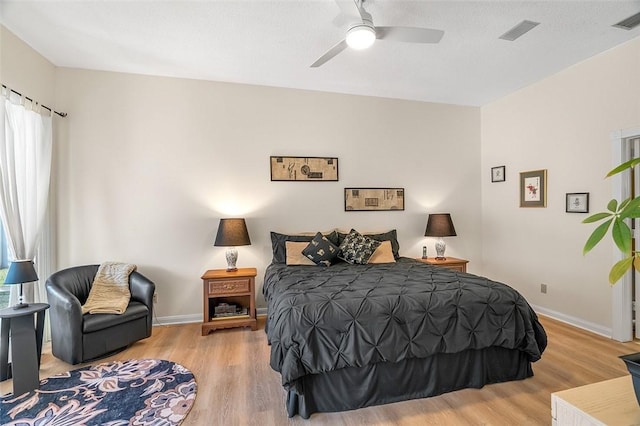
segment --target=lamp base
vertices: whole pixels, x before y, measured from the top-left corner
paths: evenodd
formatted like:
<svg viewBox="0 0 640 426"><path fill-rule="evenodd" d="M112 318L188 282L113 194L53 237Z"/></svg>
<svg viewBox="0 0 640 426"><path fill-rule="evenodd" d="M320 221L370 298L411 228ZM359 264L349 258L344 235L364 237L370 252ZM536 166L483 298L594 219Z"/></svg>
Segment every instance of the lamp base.
<svg viewBox="0 0 640 426"><path fill-rule="evenodd" d="M18 302L17 304L13 306L13 309L16 310L26 308L30 305L28 303L24 303L23 289L23 285L24 284L20 283L20 292Z"/></svg>
<svg viewBox="0 0 640 426"><path fill-rule="evenodd" d="M227 262L227 267L226 271L230 272L232 271L236 271L237 269L236 264L238 256L238 253L236 248L235 247L231 247L227 249L225 254Z"/></svg>
<svg viewBox="0 0 640 426"><path fill-rule="evenodd" d="M442 237L440 237L437 241L435 245L436 252L437 254L436 259L439 260L445 260L444 254L446 249L446 244L444 241Z"/></svg>

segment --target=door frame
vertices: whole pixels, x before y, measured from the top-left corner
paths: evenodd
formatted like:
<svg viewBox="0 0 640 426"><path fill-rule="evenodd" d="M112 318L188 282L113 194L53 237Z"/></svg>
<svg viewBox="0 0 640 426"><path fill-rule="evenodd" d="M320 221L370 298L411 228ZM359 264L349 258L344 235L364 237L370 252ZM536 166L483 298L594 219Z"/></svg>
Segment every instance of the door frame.
<svg viewBox="0 0 640 426"><path fill-rule="evenodd" d="M632 276L633 270L623 276L612 288L612 339L623 342L633 340L633 319ZM640 127L636 128L614 131L611 135L613 167L618 165L625 161L629 160L631 155L631 147L630 142L635 139L640 137ZM612 190L614 198L620 200L627 198L631 191L631 186L629 177L629 172L624 172L611 177L612 181ZM613 254L613 263L623 259L623 255L614 245Z"/></svg>

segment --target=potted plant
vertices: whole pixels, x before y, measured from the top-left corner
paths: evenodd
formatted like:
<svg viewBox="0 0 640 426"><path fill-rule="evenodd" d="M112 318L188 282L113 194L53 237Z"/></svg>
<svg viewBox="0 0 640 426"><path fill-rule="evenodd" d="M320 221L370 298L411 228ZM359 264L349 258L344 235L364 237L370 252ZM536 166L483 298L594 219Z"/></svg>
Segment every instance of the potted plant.
<svg viewBox="0 0 640 426"><path fill-rule="evenodd" d="M618 281L633 267L640 272L640 250L632 250L632 231L625 221L629 219L640 218L640 196L634 198L630 197L620 202L613 198L607 205L607 211L594 214L585 219L582 223L591 223L603 221L592 233L585 244L583 254L587 253L592 249L610 232L613 240L618 248L623 253L624 258L614 264L609 273L609 282L612 286ZM621 356L631 376L635 395L640 405L640 352ZM615 175L640 164L640 157L621 164L609 172L606 177Z"/></svg>
<svg viewBox="0 0 640 426"><path fill-rule="evenodd" d="M632 231L624 220L629 219L640 218L640 196L634 198L630 197L620 202L613 198L607 205L607 211L594 214L584 219L582 223L592 223L605 220L593 232L588 239L583 249L583 254L587 253L597 245L610 231L613 241L625 257L614 264L609 273L609 284L614 285L632 267L640 272L640 250L632 250ZM609 172L606 177L615 175L640 164L640 157L621 164Z"/></svg>

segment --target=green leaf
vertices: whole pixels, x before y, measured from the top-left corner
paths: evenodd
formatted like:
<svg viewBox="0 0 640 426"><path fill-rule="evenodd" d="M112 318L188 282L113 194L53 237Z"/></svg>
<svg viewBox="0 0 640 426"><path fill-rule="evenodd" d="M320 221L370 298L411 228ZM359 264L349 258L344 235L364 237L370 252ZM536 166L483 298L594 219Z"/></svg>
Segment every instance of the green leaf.
<svg viewBox="0 0 640 426"><path fill-rule="evenodd" d="M615 199L611 199L607 205L607 209L610 211L615 213L617 210L618 201Z"/></svg>
<svg viewBox="0 0 640 426"><path fill-rule="evenodd" d="M634 215L640 213L640 197L636 197L628 202L624 207L621 203L620 208L620 218L635 217Z"/></svg>
<svg viewBox="0 0 640 426"><path fill-rule="evenodd" d="M640 255L639 257L637 253L636 254L634 258L633 265L636 270L640 272Z"/></svg>
<svg viewBox="0 0 640 426"><path fill-rule="evenodd" d="M598 213L588 217L581 222L583 223L592 223L612 216L612 213L602 212L604 213Z"/></svg>
<svg viewBox="0 0 640 426"><path fill-rule="evenodd" d="M629 197L623 201L618 207L618 210L623 210L629 203L632 199L633 198Z"/></svg>
<svg viewBox="0 0 640 426"><path fill-rule="evenodd" d="M634 257L628 257L614 264L610 271L609 276L609 281L612 286L614 284L621 279L624 275L632 266L634 262Z"/></svg>
<svg viewBox="0 0 640 426"><path fill-rule="evenodd" d="M624 171L627 169L632 168L638 164L640 164L640 158L635 158L633 159L621 164L610 171L605 177L609 177Z"/></svg>
<svg viewBox="0 0 640 426"><path fill-rule="evenodd" d="M625 214L625 218L640 218L640 208L637 208L631 212Z"/></svg>
<svg viewBox="0 0 640 426"><path fill-rule="evenodd" d="M632 236L631 231L628 225L622 220L618 218L615 218L613 223L612 230L612 235L613 239L620 251L626 255L630 254L631 250L632 242Z"/></svg>
<svg viewBox="0 0 640 426"><path fill-rule="evenodd" d="M612 222L614 218L612 218L607 221L601 224L596 228L588 239L583 249L583 254L587 253L597 245L607 233L609 226Z"/></svg>

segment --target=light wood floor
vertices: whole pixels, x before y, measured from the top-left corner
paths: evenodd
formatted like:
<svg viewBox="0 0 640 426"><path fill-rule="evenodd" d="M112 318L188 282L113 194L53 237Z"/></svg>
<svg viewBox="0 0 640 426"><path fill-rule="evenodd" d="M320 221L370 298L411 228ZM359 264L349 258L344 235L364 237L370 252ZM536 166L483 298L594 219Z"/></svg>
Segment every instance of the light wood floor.
<svg viewBox="0 0 640 426"><path fill-rule="evenodd" d="M159 358L175 361L190 369L196 377L198 389L195 405L183 425L338 425L547 425L551 424L550 409L550 393L557 391L622 376L628 373L618 355L640 351L638 343L619 343L542 316L541 320L548 334L549 344L541 360L533 365L535 376L527 380L485 386L482 390L467 389L435 397L397 403L340 413L316 413L308 421L297 417L288 420L284 405L284 392L281 386L280 376L269 367L269 349L261 320L259 330L239 329L217 331L205 337L201 336L200 324L155 327L151 337L110 358L103 359ZM42 359L41 378L76 368L54 358L45 347ZM0 382L0 393L4 394L11 391L11 381Z"/></svg>

